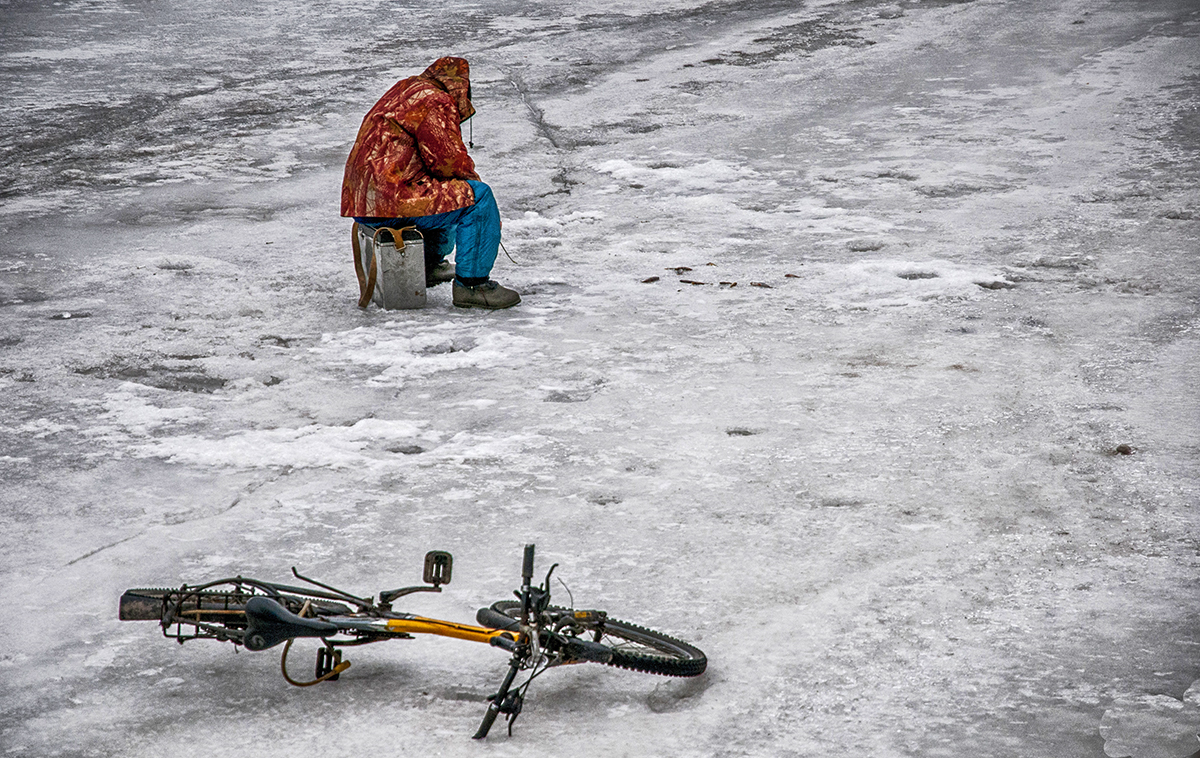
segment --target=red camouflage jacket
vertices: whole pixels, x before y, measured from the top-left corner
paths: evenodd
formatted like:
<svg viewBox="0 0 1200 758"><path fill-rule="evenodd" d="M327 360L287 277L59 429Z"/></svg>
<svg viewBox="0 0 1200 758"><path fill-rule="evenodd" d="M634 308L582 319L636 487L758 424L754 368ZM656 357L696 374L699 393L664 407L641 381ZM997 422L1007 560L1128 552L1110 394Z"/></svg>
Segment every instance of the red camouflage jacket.
<svg viewBox="0 0 1200 758"><path fill-rule="evenodd" d="M466 179L480 179L461 137L460 123L475 113L469 98L469 64L464 58L442 57L420 75L399 81L366 113L346 165L341 195L341 217L411 218L448 212L474 204L474 194Z"/></svg>

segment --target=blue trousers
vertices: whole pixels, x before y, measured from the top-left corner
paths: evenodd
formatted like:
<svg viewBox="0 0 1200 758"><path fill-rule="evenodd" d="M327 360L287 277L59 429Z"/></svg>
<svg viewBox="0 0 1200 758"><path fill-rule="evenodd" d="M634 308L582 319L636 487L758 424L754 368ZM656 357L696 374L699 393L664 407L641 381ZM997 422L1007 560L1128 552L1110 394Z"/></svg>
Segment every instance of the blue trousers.
<svg viewBox="0 0 1200 758"><path fill-rule="evenodd" d="M438 266L456 247L455 274L459 279L476 279L488 277L496 259L501 237L501 223L497 205L490 187L482 182L468 179L475 196L475 203L468 207L435 215L403 219L387 219L372 217L355 217L356 221L369 228L415 226L423 235L427 266Z"/></svg>

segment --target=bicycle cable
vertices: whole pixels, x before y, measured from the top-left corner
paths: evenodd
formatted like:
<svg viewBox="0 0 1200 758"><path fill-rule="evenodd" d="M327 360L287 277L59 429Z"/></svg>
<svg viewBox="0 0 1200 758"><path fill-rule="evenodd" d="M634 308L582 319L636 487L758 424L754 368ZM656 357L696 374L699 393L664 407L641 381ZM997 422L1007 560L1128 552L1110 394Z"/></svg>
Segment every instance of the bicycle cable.
<svg viewBox="0 0 1200 758"><path fill-rule="evenodd" d="M573 611L575 607L573 599L573 594L570 590L568 585L559 577L556 577L556 579L568 593L570 603L569 604L569 608Z"/></svg>

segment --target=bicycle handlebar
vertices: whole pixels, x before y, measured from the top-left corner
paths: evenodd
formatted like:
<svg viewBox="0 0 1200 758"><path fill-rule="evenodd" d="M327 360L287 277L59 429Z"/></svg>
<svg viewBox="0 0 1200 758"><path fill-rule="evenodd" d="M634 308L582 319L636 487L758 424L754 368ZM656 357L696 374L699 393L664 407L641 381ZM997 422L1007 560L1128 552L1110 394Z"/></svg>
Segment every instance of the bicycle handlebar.
<svg viewBox="0 0 1200 758"><path fill-rule="evenodd" d="M522 573L522 577L525 585L529 585L533 577L535 544L527 544L524 549L524 557Z"/></svg>

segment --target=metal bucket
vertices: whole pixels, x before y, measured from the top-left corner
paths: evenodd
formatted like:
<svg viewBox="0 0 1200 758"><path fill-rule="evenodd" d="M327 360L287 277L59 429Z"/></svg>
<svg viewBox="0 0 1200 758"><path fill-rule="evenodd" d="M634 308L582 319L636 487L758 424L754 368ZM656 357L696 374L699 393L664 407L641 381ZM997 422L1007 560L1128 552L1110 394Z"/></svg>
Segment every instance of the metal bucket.
<svg viewBox="0 0 1200 758"><path fill-rule="evenodd" d="M390 310L423 308L426 304L426 285L423 237L415 227L396 229L385 227L374 229L359 224L358 230L363 269L368 271L374 258L377 274L372 299L379 307Z"/></svg>

